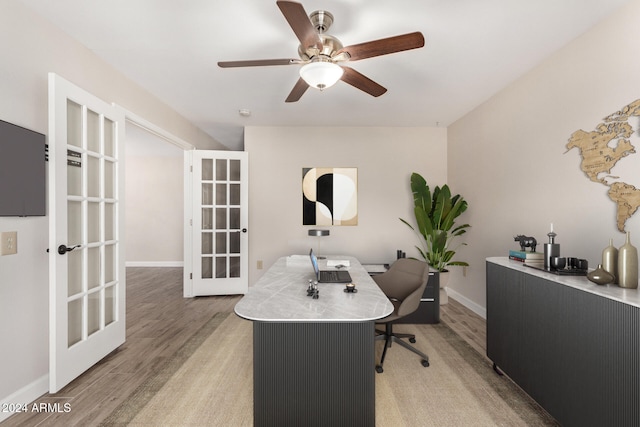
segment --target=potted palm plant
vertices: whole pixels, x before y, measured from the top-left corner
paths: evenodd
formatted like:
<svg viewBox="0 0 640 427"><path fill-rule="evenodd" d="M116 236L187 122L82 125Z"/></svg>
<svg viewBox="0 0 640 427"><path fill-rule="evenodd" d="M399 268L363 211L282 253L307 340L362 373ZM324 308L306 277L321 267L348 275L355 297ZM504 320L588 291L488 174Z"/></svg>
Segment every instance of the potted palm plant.
<svg viewBox="0 0 640 427"><path fill-rule="evenodd" d="M459 194L452 196L448 184L441 187L436 186L432 193L424 177L415 172L411 176L411 188L414 200L414 212L417 229L403 218L399 219L419 235L421 245L416 247L423 258L430 266L440 272L440 284L443 289L448 279L448 266L468 266L468 262L452 260L458 247L467 243L460 243L453 247L453 239L464 234L471 225L465 224L456 226L456 220L467 208L467 202Z"/></svg>

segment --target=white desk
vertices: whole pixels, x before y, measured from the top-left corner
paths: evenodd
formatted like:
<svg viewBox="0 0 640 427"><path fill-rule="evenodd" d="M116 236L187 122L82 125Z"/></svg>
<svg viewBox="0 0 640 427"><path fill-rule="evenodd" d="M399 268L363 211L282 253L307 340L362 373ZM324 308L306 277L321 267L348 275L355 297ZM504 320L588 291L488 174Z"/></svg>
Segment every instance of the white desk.
<svg viewBox="0 0 640 427"><path fill-rule="evenodd" d="M315 280L315 275L308 255L281 258L264 274L235 307L235 311L239 316L252 321L279 322L356 322L376 320L387 316L393 312L392 304L371 278L368 273L355 258L346 256L330 256L329 259L348 260L350 265L346 268L349 272L353 281L356 285L357 293L345 293L345 284L325 283L318 284L319 299L308 297L306 291L309 280ZM326 260L319 260L320 270L328 269Z"/></svg>
<svg viewBox="0 0 640 427"><path fill-rule="evenodd" d="M319 299L313 299L307 295L308 280L315 276L308 256L281 257L258 281L238 303L235 308L236 315L253 321L254 337L254 425L300 426L375 425L375 385L374 322L393 313L393 306L357 260L353 257L337 256L328 258L350 261L349 271L358 293L344 293L345 284L319 284ZM321 260L320 269L326 269L326 260Z"/></svg>

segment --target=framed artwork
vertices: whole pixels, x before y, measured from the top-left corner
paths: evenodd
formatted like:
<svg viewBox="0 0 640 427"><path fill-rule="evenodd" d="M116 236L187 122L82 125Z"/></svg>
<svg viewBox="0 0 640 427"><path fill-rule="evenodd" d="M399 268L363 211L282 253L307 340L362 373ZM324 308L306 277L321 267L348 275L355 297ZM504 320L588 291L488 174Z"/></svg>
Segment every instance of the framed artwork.
<svg viewBox="0 0 640 427"><path fill-rule="evenodd" d="M319 225L323 226L334 225L357 225L358 218L357 205L357 168L302 168L303 217L303 225Z"/></svg>

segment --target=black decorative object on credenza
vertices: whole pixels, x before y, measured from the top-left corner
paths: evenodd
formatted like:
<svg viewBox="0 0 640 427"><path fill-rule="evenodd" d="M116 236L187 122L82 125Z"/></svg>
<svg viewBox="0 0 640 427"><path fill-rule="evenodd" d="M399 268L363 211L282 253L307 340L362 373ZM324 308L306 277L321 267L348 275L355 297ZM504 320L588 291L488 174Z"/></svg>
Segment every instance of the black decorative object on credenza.
<svg viewBox="0 0 640 427"><path fill-rule="evenodd" d="M549 238L549 242L544 244L544 269L548 269L550 266L550 257L560 257L560 245L554 242L557 235L553 229L553 223L551 223L550 231L547 235Z"/></svg>
<svg viewBox="0 0 640 427"><path fill-rule="evenodd" d="M518 235L514 237L514 241L515 241L519 242L521 250L524 252L528 246L530 248L530 252L534 252L536 251L537 241L534 237L531 237L523 235Z"/></svg>

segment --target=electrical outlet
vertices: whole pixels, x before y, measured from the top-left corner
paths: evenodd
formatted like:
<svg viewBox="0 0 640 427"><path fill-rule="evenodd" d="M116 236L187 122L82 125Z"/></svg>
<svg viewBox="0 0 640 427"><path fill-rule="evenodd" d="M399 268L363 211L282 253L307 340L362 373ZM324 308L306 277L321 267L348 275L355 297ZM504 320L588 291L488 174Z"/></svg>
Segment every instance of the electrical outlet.
<svg viewBox="0 0 640 427"><path fill-rule="evenodd" d="M258 260L257 263L257 269L263 269L263 262L262 260Z"/></svg>
<svg viewBox="0 0 640 427"><path fill-rule="evenodd" d="M6 255L17 254L17 232L0 232L0 256Z"/></svg>

